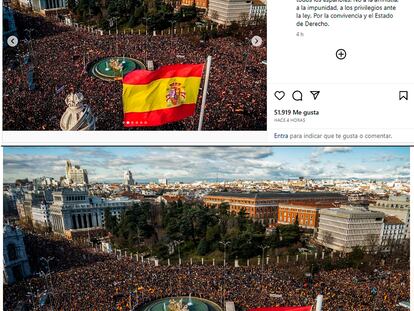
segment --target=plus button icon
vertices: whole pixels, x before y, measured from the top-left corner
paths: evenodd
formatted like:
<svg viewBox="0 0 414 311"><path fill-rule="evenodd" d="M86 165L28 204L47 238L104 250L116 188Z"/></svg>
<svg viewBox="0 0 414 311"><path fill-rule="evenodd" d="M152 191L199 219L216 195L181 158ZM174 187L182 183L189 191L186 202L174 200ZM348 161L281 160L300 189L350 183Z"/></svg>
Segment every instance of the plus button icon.
<svg viewBox="0 0 414 311"><path fill-rule="evenodd" d="M347 54L345 50L343 49L338 49L336 52L336 57L340 60L342 60L346 58Z"/></svg>

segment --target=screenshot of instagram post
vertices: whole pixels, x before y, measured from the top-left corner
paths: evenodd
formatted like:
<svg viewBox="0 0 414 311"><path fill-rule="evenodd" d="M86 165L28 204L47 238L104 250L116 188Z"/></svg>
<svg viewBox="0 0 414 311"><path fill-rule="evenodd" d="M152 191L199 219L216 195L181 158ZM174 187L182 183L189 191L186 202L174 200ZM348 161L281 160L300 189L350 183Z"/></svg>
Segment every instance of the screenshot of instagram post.
<svg viewBox="0 0 414 311"><path fill-rule="evenodd" d="M178 311L405 311L410 309L410 178L410 147L193 147L56 147L20 147L3 148L3 266L3 311L23 310Z"/></svg>
<svg viewBox="0 0 414 311"><path fill-rule="evenodd" d="M3 5L3 131L10 131L184 131L265 131L267 119L267 62L266 58L267 52L267 7L266 0L131 0L6 0Z"/></svg>
<svg viewBox="0 0 414 311"><path fill-rule="evenodd" d="M410 0L293 0L289 1L268 1L268 27L272 30L269 34L268 43L268 139L276 144L364 144L395 144L414 143L414 125L413 121L414 109L414 43L413 38L414 20L412 16L414 9L414 2Z"/></svg>

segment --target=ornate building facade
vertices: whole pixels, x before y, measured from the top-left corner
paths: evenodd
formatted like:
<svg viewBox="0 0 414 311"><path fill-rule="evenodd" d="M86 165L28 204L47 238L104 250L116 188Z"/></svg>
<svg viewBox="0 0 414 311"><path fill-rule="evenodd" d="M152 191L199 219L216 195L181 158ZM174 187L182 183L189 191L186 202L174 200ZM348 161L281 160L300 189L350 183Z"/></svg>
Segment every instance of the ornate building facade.
<svg viewBox="0 0 414 311"><path fill-rule="evenodd" d="M23 232L18 228L7 224L3 226L3 253L4 279L5 283L10 285L27 277L31 275L30 267L28 261L23 238Z"/></svg>
<svg viewBox="0 0 414 311"><path fill-rule="evenodd" d="M247 193L225 192L221 192L217 193L214 193L204 196L203 201L207 207L215 208L219 207L221 203L228 203L230 212L238 213L240 210L244 209L248 216L254 220L269 224L276 223L277 219L277 210L280 203L293 204L299 204L303 203L309 205L313 203L324 204L339 204L347 202L347 198L339 193L321 192L298 192L294 193L284 192L269 192Z"/></svg>
<svg viewBox="0 0 414 311"><path fill-rule="evenodd" d="M88 174L86 169L81 169L79 165L72 166L71 162L69 161L70 160L66 161L66 178L67 182L70 186L71 184L80 185L85 185L89 183L88 178Z"/></svg>
<svg viewBox="0 0 414 311"><path fill-rule="evenodd" d="M125 210L132 207L136 200L122 199L118 199L110 200L97 197L90 197L86 191L73 189L64 189L59 191L53 192L53 203L50 208L50 215L52 230L57 233L64 235L70 239L82 233L89 232L103 228L105 224L104 215L105 209L109 208L111 215L115 216L119 218Z"/></svg>

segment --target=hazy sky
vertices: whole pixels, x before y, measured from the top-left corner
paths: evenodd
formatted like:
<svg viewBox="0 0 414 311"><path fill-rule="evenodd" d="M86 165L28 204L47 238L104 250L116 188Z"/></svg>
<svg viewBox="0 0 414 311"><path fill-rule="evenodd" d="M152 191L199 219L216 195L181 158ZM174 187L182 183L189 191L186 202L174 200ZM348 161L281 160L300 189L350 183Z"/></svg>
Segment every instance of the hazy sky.
<svg viewBox="0 0 414 311"><path fill-rule="evenodd" d="M12 182L19 178L33 178L44 176L58 178L65 175L65 160L71 160L73 165L78 165L88 170L89 180L93 182L121 181L125 170L131 170L136 181L149 181L165 178L176 181L195 181L219 178L228 180L237 179L262 180L270 179L277 180L302 176L309 178L373 178L377 179L409 177L409 147L403 147L216 147L4 147L4 182Z"/></svg>

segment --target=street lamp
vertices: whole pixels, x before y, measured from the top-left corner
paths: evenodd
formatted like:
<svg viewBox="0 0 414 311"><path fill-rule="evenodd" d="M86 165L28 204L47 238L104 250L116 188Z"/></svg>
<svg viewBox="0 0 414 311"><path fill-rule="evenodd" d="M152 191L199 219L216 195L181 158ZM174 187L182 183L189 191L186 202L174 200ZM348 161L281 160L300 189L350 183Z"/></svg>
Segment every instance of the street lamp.
<svg viewBox="0 0 414 311"><path fill-rule="evenodd" d="M32 37L31 33L35 30L32 28L28 29L24 29L24 32L28 34L28 38L30 45L31 50L32 48L31 43Z"/></svg>
<svg viewBox="0 0 414 311"><path fill-rule="evenodd" d="M223 245L224 249L224 259L223 266L227 265L226 264L226 248L229 244L230 246L230 241L225 242L223 241L218 242Z"/></svg>
<svg viewBox="0 0 414 311"><path fill-rule="evenodd" d="M206 39L205 36L206 35L205 30L203 33L202 27L206 28L206 25L204 23L200 22L197 22L195 23L200 32L200 33L202 36L200 40L200 41L204 43Z"/></svg>
<svg viewBox="0 0 414 311"><path fill-rule="evenodd" d="M145 21L145 66L147 66L147 53L148 37L148 20L151 20L151 17L145 17L143 18Z"/></svg>
<svg viewBox="0 0 414 311"><path fill-rule="evenodd" d="M47 279L47 273L46 275L43 271L39 271L41 272L35 274L38 276L44 278L46 286L46 293L49 294L51 298L50 297L51 301L51 305L52 311L54 310L53 302L52 298L52 294L51 296L50 294L49 285Z"/></svg>
<svg viewBox="0 0 414 311"><path fill-rule="evenodd" d="M34 293L32 285L32 280L29 281L30 292L27 293L27 296L29 296L31 301L32 305L34 311L38 308L36 308L35 297L37 296L36 293Z"/></svg>
<svg viewBox="0 0 414 311"><path fill-rule="evenodd" d="M219 243L223 245L224 249L224 254L223 271L223 280L222 297L222 304L224 308L225 302L225 286L226 272L225 268L226 264L226 248L229 244L230 246L230 241L224 242L226 241L220 241Z"/></svg>
<svg viewBox="0 0 414 311"><path fill-rule="evenodd" d="M48 273L50 279L51 291L51 297L52 311L53 311L53 298L52 300L54 290L53 288L53 284L51 275L50 270L50 266L49 262L52 260L54 260L54 257L50 257L50 256L46 258L45 257L41 257L40 260L45 262L47 263ZM45 273L45 280L47 276Z"/></svg>
<svg viewBox="0 0 414 311"><path fill-rule="evenodd" d="M171 49L172 51L173 43L173 38L174 28L174 24L178 21L173 20L169 20L169 21L171 24Z"/></svg>
<svg viewBox="0 0 414 311"><path fill-rule="evenodd" d="M262 249L262 267L261 280L261 284L263 284L263 280L264 266L264 258L265 250L270 247L267 245L260 245L262 246L258 246Z"/></svg>
<svg viewBox="0 0 414 311"><path fill-rule="evenodd" d="M249 59L249 55L251 51L250 42L249 38L246 37L245 39L247 44L248 48L247 52L245 52L243 53L245 60L243 72L246 72L248 57Z"/></svg>
<svg viewBox="0 0 414 311"><path fill-rule="evenodd" d="M116 54L118 54L118 31L117 22L119 18L120 17L113 17L109 19L110 25L111 28L113 26L113 22L115 21L116 31Z"/></svg>
<svg viewBox="0 0 414 311"><path fill-rule="evenodd" d="M175 247L176 246L178 246L179 262L179 265L181 265L181 261L180 248L180 244L181 244L185 241L179 240L181 241L174 240Z"/></svg>

